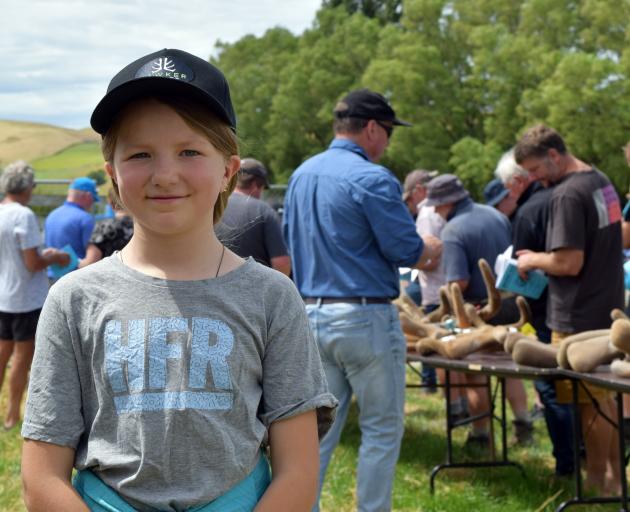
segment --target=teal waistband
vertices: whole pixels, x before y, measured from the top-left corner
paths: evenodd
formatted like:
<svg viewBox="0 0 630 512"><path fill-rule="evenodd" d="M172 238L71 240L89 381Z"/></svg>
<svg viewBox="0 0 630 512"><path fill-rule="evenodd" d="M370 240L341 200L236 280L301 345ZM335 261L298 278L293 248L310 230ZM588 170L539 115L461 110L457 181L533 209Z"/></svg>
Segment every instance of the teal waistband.
<svg viewBox="0 0 630 512"><path fill-rule="evenodd" d="M261 453L258 463L249 475L225 493L211 502L186 509L186 512L237 512L253 510L267 488L271 480L269 466L265 457ZM90 470L82 470L77 472L73 480L73 485L92 512L135 512L134 508L125 501L115 490L108 486Z"/></svg>

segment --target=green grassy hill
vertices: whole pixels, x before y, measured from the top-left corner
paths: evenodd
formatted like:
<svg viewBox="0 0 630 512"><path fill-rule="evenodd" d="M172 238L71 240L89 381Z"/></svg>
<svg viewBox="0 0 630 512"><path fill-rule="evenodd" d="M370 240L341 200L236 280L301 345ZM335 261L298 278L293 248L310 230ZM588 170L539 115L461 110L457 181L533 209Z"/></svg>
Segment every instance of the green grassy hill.
<svg viewBox="0 0 630 512"><path fill-rule="evenodd" d="M76 130L44 124L14 121L0 120L0 168L11 162L20 159L33 163L37 159L56 154L72 146L90 143L98 150L99 136L90 129ZM73 153L73 157L68 161L75 162L80 162L79 154ZM89 160L86 165L90 164L94 160ZM49 175L48 177L66 177ZM91 152L86 150L86 156Z"/></svg>
<svg viewBox="0 0 630 512"><path fill-rule="evenodd" d="M86 176L93 171L103 170L103 159L99 142L83 142L68 147L54 154L33 160L30 162L35 171L36 179L71 179L82 176ZM54 195L65 194L67 185L40 185L37 189L37 194ZM108 187L99 187L100 193L105 194Z"/></svg>
<svg viewBox="0 0 630 512"><path fill-rule="evenodd" d="M36 172L36 177L40 179L67 178L73 178L86 175L90 172L103 168L103 159L100 148L99 142L84 142L69 146L51 155L35 159L30 162Z"/></svg>

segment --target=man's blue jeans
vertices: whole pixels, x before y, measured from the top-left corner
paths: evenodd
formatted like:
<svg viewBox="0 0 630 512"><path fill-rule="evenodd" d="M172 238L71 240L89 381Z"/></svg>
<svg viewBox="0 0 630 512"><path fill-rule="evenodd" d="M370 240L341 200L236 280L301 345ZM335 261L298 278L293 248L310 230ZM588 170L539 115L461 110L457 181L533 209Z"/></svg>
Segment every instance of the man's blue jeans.
<svg viewBox="0 0 630 512"><path fill-rule="evenodd" d="M330 391L339 401L336 419L331 429L320 443L320 493L327 467L334 449L338 443L345 423L353 393L356 397L359 410L359 424L361 431L361 441L357 474L357 499L359 511L387 511L391 509L391 498L394 473L403 433L405 378L405 357L406 347L395 306L387 304L341 304L307 305L307 311L313 332L318 344ZM318 504L313 510L319 511Z"/></svg>
<svg viewBox="0 0 630 512"><path fill-rule="evenodd" d="M557 403L555 384L553 380L545 379L539 379L534 381L535 388L544 407L544 416L550 438L552 442L552 452L556 462L555 471L557 475L570 475L574 471L573 438L573 418L571 406L567 404L561 404ZM535 316L531 323L535 328L538 339L542 342L547 344L551 343L551 331L545 324L545 315Z"/></svg>
<svg viewBox="0 0 630 512"><path fill-rule="evenodd" d="M556 399L556 392L554 380L543 379L539 379L535 381L535 388L539 394L542 403L544 407L544 415L553 448L553 455L556 461L556 466L555 471L557 475L564 476L572 474L574 470L573 429L573 420L571 406L568 404L559 404Z"/></svg>

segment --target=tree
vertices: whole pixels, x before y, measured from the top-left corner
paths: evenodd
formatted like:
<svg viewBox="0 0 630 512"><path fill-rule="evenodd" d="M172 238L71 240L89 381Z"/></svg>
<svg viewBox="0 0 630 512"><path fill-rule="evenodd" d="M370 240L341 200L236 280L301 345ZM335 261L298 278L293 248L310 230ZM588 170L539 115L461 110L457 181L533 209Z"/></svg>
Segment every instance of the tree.
<svg viewBox="0 0 630 512"><path fill-rule="evenodd" d="M417 167L457 173L476 198L491 174L501 153L513 145L521 132L534 123L545 122L562 133L574 153L606 171L620 190L627 190L629 174L620 148L630 136L630 0L324 0L311 28L298 37L283 29L271 29L261 38L249 36L231 45L219 44L220 52L216 61L230 79L239 120L239 130L247 153L264 160L274 170L276 179L285 180L303 160L326 147L331 139L332 108L344 94L357 87L368 87L386 95L400 118L413 122L413 127L396 129L383 162L400 177Z"/></svg>
<svg viewBox="0 0 630 512"><path fill-rule="evenodd" d="M288 179L292 171L307 157L323 150L329 143L332 137L332 115L333 107L343 94L361 85L359 80L376 49L379 38L380 27L379 22L359 14L349 16L341 9L329 9L319 11L314 27L303 34L300 39L297 52L286 67L281 71L278 78L279 86L272 102L270 118L265 128L268 135L267 146L271 164L284 179Z"/></svg>
<svg viewBox="0 0 630 512"><path fill-rule="evenodd" d="M580 158L597 166L609 175L619 189L628 189L628 170L621 148L627 142L630 131L630 110L628 106L630 99L629 82L623 78L624 74L621 65L610 59L604 59L591 54L581 52L565 54L552 74L543 81L538 89L529 91L520 109L532 123L539 118L561 132L571 150Z"/></svg>
<svg viewBox="0 0 630 512"><path fill-rule="evenodd" d="M90 178L95 181L96 185L99 186L105 184L107 180L105 171L101 169L97 169L97 170L92 171L87 174L87 177Z"/></svg>
<svg viewBox="0 0 630 512"><path fill-rule="evenodd" d="M231 93L237 116L237 131L242 144L241 151L243 155L256 158L267 164L272 160L267 143L270 136L266 129L270 114L272 102L277 93L279 85L278 75L292 60L298 45L298 38L282 27L268 30L261 38L249 35L232 44L217 42L218 57L211 61L224 72L229 81ZM273 168L269 168L273 176Z"/></svg>
<svg viewBox="0 0 630 512"><path fill-rule="evenodd" d="M458 175L462 181L466 184L466 188L474 198L481 200L484 186L493 178L493 172L502 153L500 146L493 142L484 145L478 140L471 137L464 137L451 147L451 151L452 155L449 161L454 173Z"/></svg>
<svg viewBox="0 0 630 512"><path fill-rule="evenodd" d="M360 13L370 18L376 18L383 22L398 22L402 13L402 0L324 0L322 4L322 8L336 8L342 6L348 14Z"/></svg>

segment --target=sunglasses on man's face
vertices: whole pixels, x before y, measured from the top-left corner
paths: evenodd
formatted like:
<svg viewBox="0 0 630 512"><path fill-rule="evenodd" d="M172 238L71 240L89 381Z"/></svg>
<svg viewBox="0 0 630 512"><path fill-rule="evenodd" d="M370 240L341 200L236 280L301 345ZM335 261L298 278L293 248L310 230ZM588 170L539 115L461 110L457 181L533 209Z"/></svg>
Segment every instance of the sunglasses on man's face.
<svg viewBox="0 0 630 512"><path fill-rule="evenodd" d="M375 120L376 123L384 129L386 133L388 138L391 138L393 131L394 127L392 125L388 125L377 120Z"/></svg>

